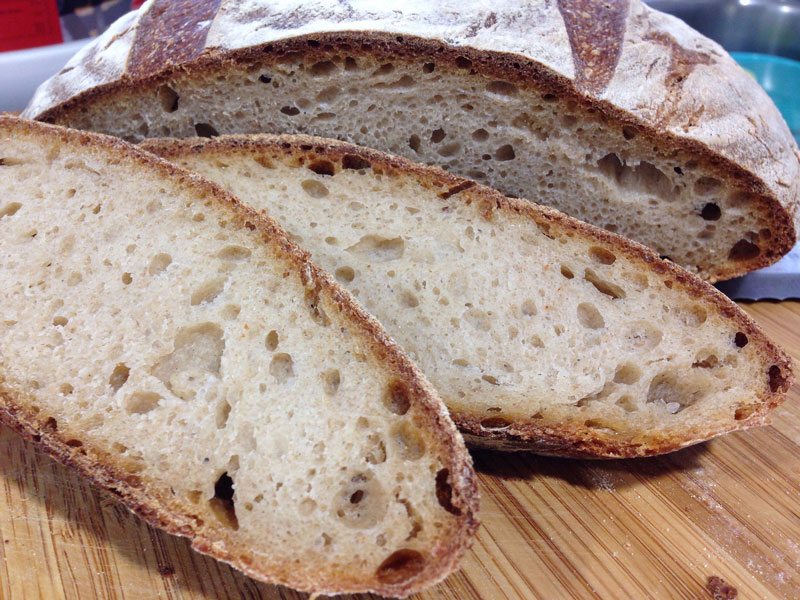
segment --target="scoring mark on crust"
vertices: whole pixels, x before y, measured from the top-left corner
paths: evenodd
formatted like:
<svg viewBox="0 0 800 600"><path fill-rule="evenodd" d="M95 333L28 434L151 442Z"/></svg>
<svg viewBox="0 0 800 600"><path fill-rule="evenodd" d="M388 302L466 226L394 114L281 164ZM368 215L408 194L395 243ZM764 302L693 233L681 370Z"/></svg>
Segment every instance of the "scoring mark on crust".
<svg viewBox="0 0 800 600"><path fill-rule="evenodd" d="M188 7L187 3L168 0L156 0L147 12L141 16L131 50L127 70L130 75L143 77L161 70L169 64L177 64L197 58L204 51L207 34L223 0L198 0ZM164 43L164 39L170 39L169 45Z"/></svg>
<svg viewBox="0 0 800 600"><path fill-rule="evenodd" d="M600 95L605 90L612 78L620 58L629 7L629 0L607 0L601 3L590 0L558 0L558 7L564 22L571 48L575 70L575 85L581 91Z"/></svg>

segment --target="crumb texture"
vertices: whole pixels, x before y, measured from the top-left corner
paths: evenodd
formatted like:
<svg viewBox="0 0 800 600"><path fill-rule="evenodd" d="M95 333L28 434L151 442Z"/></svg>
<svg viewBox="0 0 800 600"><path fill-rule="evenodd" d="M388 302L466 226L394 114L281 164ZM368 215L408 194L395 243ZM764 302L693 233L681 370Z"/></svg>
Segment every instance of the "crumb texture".
<svg viewBox="0 0 800 600"><path fill-rule="evenodd" d="M486 184L508 195L533 200L642 243L712 282L775 261L795 237L790 217L778 214L766 197L697 153L665 140L657 141L641 127L608 117L596 109L549 90L546 85L532 81L524 85L486 74L475 74L470 60L453 65L444 60L332 49L328 47L236 64L213 65L195 72L175 74L166 81L101 98L70 113L63 121L74 127L102 131L134 141L149 137L184 137L239 133L304 133L345 140L435 165Z"/></svg>
<svg viewBox="0 0 800 600"><path fill-rule="evenodd" d="M3 390L46 431L56 434L77 452L89 453L142 484L145 490L191 522L194 533L211 544L209 551L260 577L313 590L381 590L403 594L421 583L444 576L462 550L473 510L461 495L475 492L461 478L470 470L452 426L434 420L439 400L414 389L421 384L403 363L389 363L385 346L345 309L348 299L333 299L331 288L309 278L276 242L262 243L260 233L201 186L192 187L147 165L91 145L63 143L57 136L13 128L0 143L0 278L0 368Z"/></svg>
<svg viewBox="0 0 800 600"><path fill-rule="evenodd" d="M593 230L568 228L535 212L487 205L485 189L439 182L402 169L387 169L380 159L343 144L327 152L320 140L261 137L261 142L186 142L182 148L167 141L153 149L225 186L241 199L274 217L380 320L434 383L459 423L471 422L473 433L500 436L524 422L564 437L576 431L636 455L670 444L683 445L719 432L740 428L763 413L765 398L784 386L789 368L773 364L762 338L754 341L739 312L730 319L710 298L712 288L692 278L693 290L677 280L677 272L656 269Z"/></svg>

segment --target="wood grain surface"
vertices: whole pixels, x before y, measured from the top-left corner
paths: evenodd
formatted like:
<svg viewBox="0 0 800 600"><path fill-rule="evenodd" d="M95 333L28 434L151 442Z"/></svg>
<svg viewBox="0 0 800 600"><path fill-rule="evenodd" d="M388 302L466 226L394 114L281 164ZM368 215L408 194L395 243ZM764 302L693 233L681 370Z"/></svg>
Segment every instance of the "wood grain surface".
<svg viewBox="0 0 800 600"><path fill-rule="evenodd" d="M794 386L787 402L773 413L773 426L731 435L666 456L647 459L595 462L482 452L474 453L482 494L482 526L461 571L417 598L421 600L590 599L703 599L732 597L734 587L740 600L800 599L800 388ZM43 456L4 427L0 431L0 465L2 488L0 507L0 596L3 600L42 599L298 599L308 597L283 588L257 583L224 565L191 551L187 542L151 529L106 495L93 489L73 473ZM800 303L785 302L744 305L771 337L800 360Z"/></svg>

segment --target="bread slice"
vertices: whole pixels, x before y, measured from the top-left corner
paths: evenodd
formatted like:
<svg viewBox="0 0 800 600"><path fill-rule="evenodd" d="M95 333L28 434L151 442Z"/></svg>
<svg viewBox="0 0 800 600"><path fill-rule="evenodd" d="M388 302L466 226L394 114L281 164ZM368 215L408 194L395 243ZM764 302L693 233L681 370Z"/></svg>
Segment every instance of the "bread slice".
<svg viewBox="0 0 800 600"><path fill-rule="evenodd" d="M113 494L150 523L191 540L193 546L259 579L317 593L372 591L402 597L440 580L455 569L476 527L477 491L471 463L462 441L434 390L374 320L300 250L271 219L243 206L221 188L116 139L2 117L0 129L0 419Z"/></svg>
<svg viewBox="0 0 800 600"><path fill-rule="evenodd" d="M306 133L345 140L443 167L515 196L534 199L579 218L641 242L709 281L730 278L774 262L795 245L800 193L800 152L778 110L757 83L718 46L676 19L653 10L637 0L606 2L579 0L496 1L344 3L332 0L274 3L267 0L185 3L157 0L124 19L81 52L35 94L24 115L132 139L240 133Z"/></svg>
<svg viewBox="0 0 800 600"><path fill-rule="evenodd" d="M526 201L506 198L490 189L439 170L344 143L302 136L234 136L203 140L147 140L143 147L219 183L245 202L275 219L374 314L424 371L443 398L457 424L473 445L584 457L632 457L668 452L726 432L766 423L768 410L783 400L792 378L790 361L737 306L707 284L637 244Z"/></svg>

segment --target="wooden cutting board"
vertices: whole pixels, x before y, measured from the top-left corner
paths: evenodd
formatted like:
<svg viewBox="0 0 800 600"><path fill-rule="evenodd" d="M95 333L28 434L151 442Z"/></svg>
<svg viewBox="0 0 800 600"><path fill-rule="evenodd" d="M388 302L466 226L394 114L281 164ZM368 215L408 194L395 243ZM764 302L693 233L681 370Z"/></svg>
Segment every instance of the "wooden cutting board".
<svg viewBox="0 0 800 600"><path fill-rule="evenodd" d="M482 526L461 571L417 598L421 600L588 599L694 599L731 598L735 587L741 600L800 598L800 389L794 386L788 401L774 412L774 425L721 438L668 456L647 459L595 462L482 452L474 453L482 490ZM307 597L283 588L257 583L224 565L191 551L187 542L151 529L106 495L95 490L71 472L43 456L4 427L0 431L0 540L0 596L3 600L42 599L294 599ZM800 360L800 303L744 305L773 338Z"/></svg>

